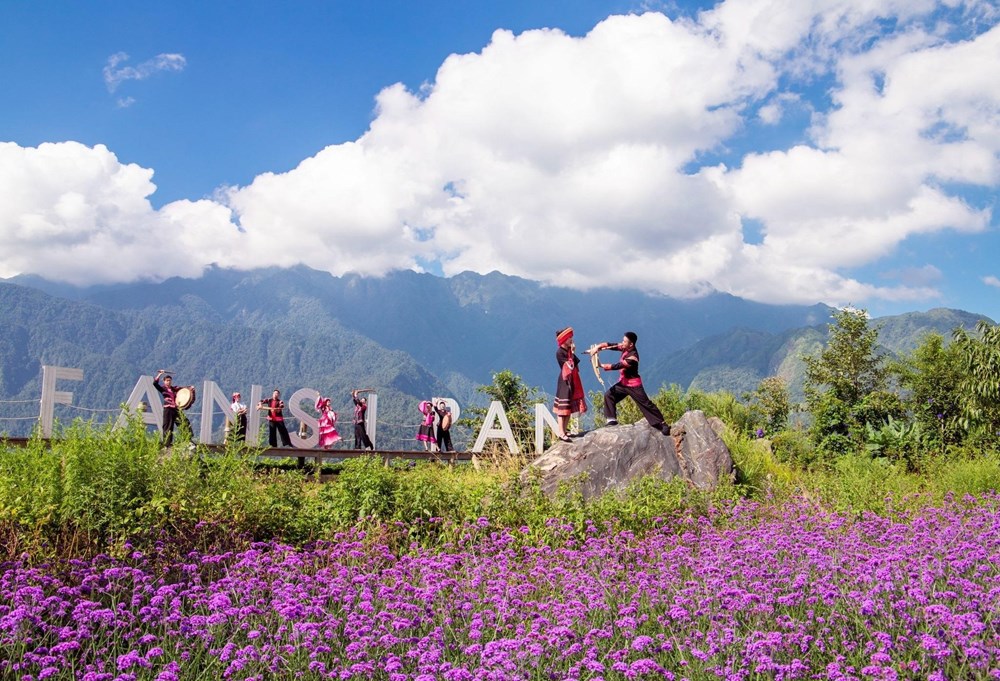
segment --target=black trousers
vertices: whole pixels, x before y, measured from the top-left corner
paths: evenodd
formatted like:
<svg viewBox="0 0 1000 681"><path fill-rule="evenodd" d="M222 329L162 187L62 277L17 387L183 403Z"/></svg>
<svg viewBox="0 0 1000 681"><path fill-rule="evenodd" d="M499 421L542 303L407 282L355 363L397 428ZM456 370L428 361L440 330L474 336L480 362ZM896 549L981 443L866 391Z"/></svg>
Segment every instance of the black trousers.
<svg viewBox="0 0 1000 681"><path fill-rule="evenodd" d="M362 422L354 425L354 449L373 449L373 445L367 433L365 424Z"/></svg>
<svg viewBox="0 0 1000 681"><path fill-rule="evenodd" d="M268 421L269 444L272 448L277 446L278 435L280 435L283 448L292 446L287 429L283 421L273 421Z"/></svg>
<svg viewBox="0 0 1000 681"><path fill-rule="evenodd" d="M440 451L454 451L450 434L450 430L445 430L438 426L436 433L436 438Z"/></svg>
<svg viewBox="0 0 1000 681"><path fill-rule="evenodd" d="M604 394L604 416L610 420L617 420L617 403L628 397L632 398L651 427L669 433L669 429L665 424L663 415L658 408L649 398L642 385L631 387L624 386L620 382L615 384Z"/></svg>
<svg viewBox="0 0 1000 681"><path fill-rule="evenodd" d="M164 406L163 412L162 439L164 446L172 446L173 430L178 420L178 409L175 407L170 407Z"/></svg>

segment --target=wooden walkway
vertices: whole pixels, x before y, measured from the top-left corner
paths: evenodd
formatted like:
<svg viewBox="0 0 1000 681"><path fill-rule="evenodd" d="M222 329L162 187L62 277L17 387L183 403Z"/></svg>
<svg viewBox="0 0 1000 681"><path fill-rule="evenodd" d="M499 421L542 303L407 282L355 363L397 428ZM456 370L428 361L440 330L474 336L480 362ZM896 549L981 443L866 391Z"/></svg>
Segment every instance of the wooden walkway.
<svg viewBox="0 0 1000 681"><path fill-rule="evenodd" d="M386 461L397 459L432 461L450 463L472 461L475 456L474 452L438 452L399 450L374 450L335 449L327 450L323 449L273 448L256 448L248 447L244 450L248 456L282 458L304 458L311 459L318 463L325 461L338 461L369 456L381 457ZM26 446L31 438L0 438L0 444L19 446ZM205 444L195 443L197 447L213 452L225 452L227 448L223 445Z"/></svg>

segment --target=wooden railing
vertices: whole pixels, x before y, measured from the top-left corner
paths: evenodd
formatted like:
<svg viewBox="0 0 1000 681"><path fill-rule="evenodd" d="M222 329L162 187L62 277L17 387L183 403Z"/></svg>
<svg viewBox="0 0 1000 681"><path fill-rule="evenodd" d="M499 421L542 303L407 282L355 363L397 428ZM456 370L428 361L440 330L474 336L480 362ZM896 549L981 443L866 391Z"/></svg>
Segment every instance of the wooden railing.
<svg viewBox="0 0 1000 681"><path fill-rule="evenodd" d="M304 458L313 459L318 463L329 460L341 460L372 456L380 457L387 461L394 459L437 461L451 463L462 461L472 461L475 455L471 452L441 452L397 450L385 450L323 449L275 448L259 448L247 447L245 451L250 456L284 458ZM17 446L25 446L31 439L18 437L0 439L0 444L7 444ZM195 447L214 452L226 452L226 446L220 445L195 443Z"/></svg>

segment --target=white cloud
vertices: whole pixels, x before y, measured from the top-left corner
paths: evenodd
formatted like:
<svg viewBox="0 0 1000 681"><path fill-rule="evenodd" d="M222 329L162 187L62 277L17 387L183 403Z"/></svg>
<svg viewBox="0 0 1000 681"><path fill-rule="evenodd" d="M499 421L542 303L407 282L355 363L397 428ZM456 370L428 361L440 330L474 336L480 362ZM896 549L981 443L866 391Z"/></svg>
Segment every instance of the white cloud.
<svg viewBox="0 0 1000 681"><path fill-rule="evenodd" d="M988 275L981 278L983 283L989 286L1000 288L1000 278L993 275Z"/></svg>
<svg viewBox="0 0 1000 681"><path fill-rule="evenodd" d="M129 60L129 55L123 52L119 52L110 56L103 70L104 81L109 92L115 92L121 83L130 80L143 80L158 72L169 71L182 71L186 66L186 59L182 54L166 53L160 54L135 66L119 66Z"/></svg>
<svg viewBox="0 0 1000 681"><path fill-rule="evenodd" d="M228 247L226 236L237 234L226 208L209 201L178 201L155 211L146 198L153 192L152 171L133 164L123 164L103 145L90 148L73 141L24 149L13 143L0 143L0 186L4 186L5 198L0 204L0 241L5 245L0 258L0 277L28 272L71 283L119 282L147 278L160 279L170 276L198 276L215 257L221 259Z"/></svg>
<svg viewBox="0 0 1000 681"><path fill-rule="evenodd" d="M119 162L106 148L67 144L0 148L0 171L17 179L18 202L0 207L0 234L26 246L0 255L0 274L27 271L78 281L198 273L209 263L241 268L302 263L332 272L378 274L437 260L445 273L500 271L578 288L617 284L684 296L714 289L769 302L920 300L938 296L931 271L900 273L888 287L852 278L850 268L877 263L913 236L951 230L975 234L990 225L991 213L956 194L955 184L996 191L1000 178L1000 83L992 66L1000 61L1000 27L957 40L941 29L948 9L930 0L816 0L729 0L691 20L672 21L659 14L609 17L582 38L555 31L496 32L482 52L449 56L429 85L416 94L397 84L380 91L372 127L357 140L328 147L287 173L263 173L247 186L222 188L214 201L176 202L155 211L149 205L152 171ZM724 153L752 119L775 125L787 106L815 107L805 90L824 78L834 106L817 112L806 144L743 153L734 163L702 165L707 154ZM108 64L109 89L156 68L123 69L117 56ZM742 226L749 220L760 226L761 243L745 243ZM121 262L109 276L106 262ZM895 20L896 32L881 34Z"/></svg>

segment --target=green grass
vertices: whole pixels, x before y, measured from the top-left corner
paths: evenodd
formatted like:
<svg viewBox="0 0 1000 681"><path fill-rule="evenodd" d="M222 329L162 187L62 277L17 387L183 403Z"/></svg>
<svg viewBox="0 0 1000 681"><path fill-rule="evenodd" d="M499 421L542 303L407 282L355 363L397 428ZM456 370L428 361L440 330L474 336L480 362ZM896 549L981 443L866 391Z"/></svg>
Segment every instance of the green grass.
<svg viewBox="0 0 1000 681"><path fill-rule="evenodd" d="M32 439L26 447L0 446L0 559L27 552L42 557L81 553L122 552L143 542L170 540L182 542L218 541L234 543L274 539L299 544L335 536L348 529L362 527L403 543L442 544L458 540L470 521L485 519L491 527L523 528L532 538L544 537L553 517L584 534L596 525L637 531L674 519L712 515L714 510L743 499L777 506L799 497L841 512L888 514L903 508L942 503L949 495L977 495L1000 487L1000 457L955 451L932 459L923 473L908 472L903 466L863 454L842 457L829 467L803 467L782 454L802 445L789 435L779 448L731 431L723 435L736 465L736 480L702 492L679 480L641 479L623 492L585 501L575 485L566 484L551 498L542 493L537 476L521 474L526 461L517 457L496 457L477 466L421 462L384 463L380 457L353 459L323 468L337 476L330 482L318 482L311 467L297 469L297 462L259 463L252 450L234 448L220 454L193 447L182 436L171 450L161 450L156 437L136 421L121 430L74 422L51 440Z"/></svg>

